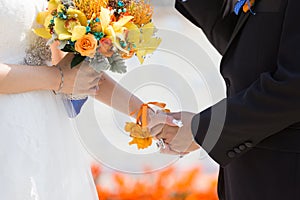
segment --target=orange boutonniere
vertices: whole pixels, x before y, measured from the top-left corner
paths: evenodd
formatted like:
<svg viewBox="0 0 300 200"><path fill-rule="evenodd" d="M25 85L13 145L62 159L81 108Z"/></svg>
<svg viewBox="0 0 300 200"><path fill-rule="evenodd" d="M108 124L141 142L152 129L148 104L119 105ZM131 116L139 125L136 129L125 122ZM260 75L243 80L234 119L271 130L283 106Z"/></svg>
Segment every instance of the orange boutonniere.
<svg viewBox="0 0 300 200"><path fill-rule="evenodd" d="M243 8L243 12L245 12L245 13L249 11L253 14L255 14L251 9L253 6L255 2L255 0L239 0L235 5L234 9L234 13L237 15L238 15L241 9L242 8Z"/></svg>
<svg viewBox="0 0 300 200"><path fill-rule="evenodd" d="M255 2L255 0L250 0L249 3L245 3L243 7L243 12L245 12L245 13L249 11L250 10L251 12L251 9Z"/></svg>

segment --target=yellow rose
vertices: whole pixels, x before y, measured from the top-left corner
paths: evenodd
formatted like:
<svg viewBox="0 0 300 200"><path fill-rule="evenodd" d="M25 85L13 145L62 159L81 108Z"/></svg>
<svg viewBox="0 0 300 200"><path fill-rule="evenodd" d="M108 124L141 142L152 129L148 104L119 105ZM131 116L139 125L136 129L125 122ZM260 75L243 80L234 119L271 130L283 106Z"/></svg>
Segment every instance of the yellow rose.
<svg viewBox="0 0 300 200"><path fill-rule="evenodd" d="M95 54L97 46L97 41L93 34L88 34L84 36L76 41L75 46L75 50L81 54L83 56L87 56L91 58L93 58Z"/></svg>

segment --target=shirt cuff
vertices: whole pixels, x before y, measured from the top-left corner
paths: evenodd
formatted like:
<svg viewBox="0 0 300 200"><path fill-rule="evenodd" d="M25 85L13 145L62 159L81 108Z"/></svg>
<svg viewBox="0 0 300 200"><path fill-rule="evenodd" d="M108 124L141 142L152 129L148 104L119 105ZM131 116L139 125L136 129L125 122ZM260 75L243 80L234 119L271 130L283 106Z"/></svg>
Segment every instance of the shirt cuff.
<svg viewBox="0 0 300 200"><path fill-rule="evenodd" d="M211 118L211 108L209 108L200 113L195 115L192 119L191 126L192 132L196 142L201 146L202 146L204 139L206 136L209 126Z"/></svg>

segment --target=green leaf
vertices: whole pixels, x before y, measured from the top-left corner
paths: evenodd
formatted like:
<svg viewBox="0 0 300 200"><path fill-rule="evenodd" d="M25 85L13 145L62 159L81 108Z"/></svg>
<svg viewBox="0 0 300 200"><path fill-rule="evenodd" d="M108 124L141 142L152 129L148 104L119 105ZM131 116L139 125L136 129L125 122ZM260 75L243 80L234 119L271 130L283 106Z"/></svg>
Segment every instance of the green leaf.
<svg viewBox="0 0 300 200"><path fill-rule="evenodd" d="M126 73L127 72L127 68L125 64L124 59L118 54L116 53L111 56L113 57L108 58L108 60L111 66L110 69L110 71L122 74L122 73Z"/></svg>
<svg viewBox="0 0 300 200"><path fill-rule="evenodd" d="M71 45L70 44L66 44L62 50L61 48L62 51L67 52L75 52L75 48Z"/></svg>
<svg viewBox="0 0 300 200"><path fill-rule="evenodd" d="M76 54L72 60L71 64L71 68L72 68L76 66L82 62L86 57L87 56L82 56L78 54L77 55Z"/></svg>

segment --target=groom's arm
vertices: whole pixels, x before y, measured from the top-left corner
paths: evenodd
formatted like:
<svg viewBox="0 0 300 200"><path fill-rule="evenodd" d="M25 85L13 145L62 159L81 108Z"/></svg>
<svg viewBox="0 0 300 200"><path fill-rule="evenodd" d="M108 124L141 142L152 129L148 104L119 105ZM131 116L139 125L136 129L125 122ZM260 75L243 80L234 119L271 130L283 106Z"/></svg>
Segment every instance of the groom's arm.
<svg viewBox="0 0 300 200"><path fill-rule="evenodd" d="M224 0L176 0L175 6L178 11L196 26L202 29L208 39L217 50L222 54L227 46L228 42L229 41L236 24L238 18L235 14L231 13L224 15L224 10L226 6L224 2L227 2Z"/></svg>
<svg viewBox="0 0 300 200"><path fill-rule="evenodd" d="M288 0L281 32L278 55L275 70L271 72L265 72L260 75L259 78L246 88L235 95L221 101L212 107L202 112L194 117L192 123L193 131L196 141L208 151L211 157L215 159L220 165L225 165L242 155L265 139L278 133L291 125L300 121L299 110L300 112L300 94L299 90L300 82L300 26L296 25L294 20L300 18L300 13L298 9L300 6L300 0ZM295 144L299 145L299 142L295 141Z"/></svg>

